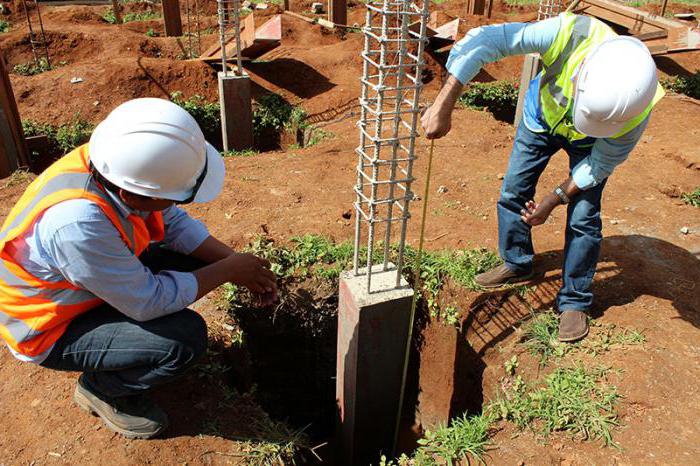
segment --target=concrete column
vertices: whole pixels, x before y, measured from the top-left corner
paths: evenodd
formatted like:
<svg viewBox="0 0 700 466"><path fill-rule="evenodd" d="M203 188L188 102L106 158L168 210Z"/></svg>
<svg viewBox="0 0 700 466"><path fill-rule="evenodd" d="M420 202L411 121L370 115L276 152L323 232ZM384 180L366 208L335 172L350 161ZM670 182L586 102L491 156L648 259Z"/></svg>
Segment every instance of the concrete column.
<svg viewBox="0 0 700 466"><path fill-rule="evenodd" d="M530 81L535 78L539 71L540 67L540 59L538 54L529 54L525 56L521 77L519 91L514 123L515 128L517 129L521 121L524 107L525 99L529 86Z"/></svg>
<svg viewBox="0 0 700 466"><path fill-rule="evenodd" d="M366 275L354 276L351 271L341 275L339 295L337 369L336 391L339 410L339 425L336 433L339 465L364 465L377 463L381 453L390 454L393 447L394 435L401 385L413 292L406 281L402 279L400 288L394 288L396 281L396 271L380 272L382 265L377 265L372 277L373 293L367 293Z"/></svg>
<svg viewBox="0 0 700 466"><path fill-rule="evenodd" d="M252 102L251 97L251 84L249 75L245 74L240 76L230 73L226 76L221 71L218 75L219 97L221 113L222 138L224 151L234 150L239 151L253 148Z"/></svg>
<svg viewBox="0 0 700 466"><path fill-rule="evenodd" d="M346 25L347 23L347 0L328 0L328 20L335 24Z"/></svg>
<svg viewBox="0 0 700 466"><path fill-rule="evenodd" d="M164 20L165 35L169 37L173 36L178 37L183 35L181 17L179 5L179 0L162 0L163 22Z"/></svg>

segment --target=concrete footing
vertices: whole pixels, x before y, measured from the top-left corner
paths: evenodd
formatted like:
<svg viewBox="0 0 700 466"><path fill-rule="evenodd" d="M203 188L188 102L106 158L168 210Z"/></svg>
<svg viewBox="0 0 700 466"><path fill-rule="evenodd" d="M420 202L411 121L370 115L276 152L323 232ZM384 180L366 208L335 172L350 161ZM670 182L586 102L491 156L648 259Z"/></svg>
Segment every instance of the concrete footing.
<svg viewBox="0 0 700 466"><path fill-rule="evenodd" d="M339 297L337 371L336 392L339 409L339 423L336 434L338 463L344 465L358 465L377 464L381 453L391 454L398 408L413 292L406 281L402 280L400 288L396 289L396 271L384 272L377 271L372 274L372 293L367 293L366 276L355 276L350 271L341 275ZM375 266L378 271L382 266Z"/></svg>
<svg viewBox="0 0 700 466"><path fill-rule="evenodd" d="M221 113L222 138L224 151L241 151L253 148L253 134L251 88L250 78L247 74L237 75L231 73L227 75L220 72L218 76L219 94Z"/></svg>

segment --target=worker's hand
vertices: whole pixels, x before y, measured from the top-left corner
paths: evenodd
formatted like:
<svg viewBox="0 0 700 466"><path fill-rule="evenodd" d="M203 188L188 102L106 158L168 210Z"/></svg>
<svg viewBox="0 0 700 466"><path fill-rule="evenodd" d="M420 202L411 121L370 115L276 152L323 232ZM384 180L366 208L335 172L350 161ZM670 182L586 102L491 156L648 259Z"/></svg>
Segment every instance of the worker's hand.
<svg viewBox="0 0 700 466"><path fill-rule="evenodd" d="M521 220L531 226L535 226L544 224L554 208L560 204L560 199L556 196L551 194L547 194L540 203L536 203L532 200L527 202L524 209L521 209Z"/></svg>
<svg viewBox="0 0 700 466"><path fill-rule="evenodd" d="M427 139L438 139L444 137L451 130L451 109L447 111L435 104L425 110L421 118L421 124Z"/></svg>
<svg viewBox="0 0 700 466"><path fill-rule="evenodd" d="M267 307L279 302L277 288L273 291L255 295L256 303L257 307Z"/></svg>
<svg viewBox="0 0 700 466"><path fill-rule="evenodd" d="M276 299L277 293L276 276L270 269L271 265L267 260L259 258L253 254L245 253L236 253L223 260L228 261L230 274L228 279L233 283L245 287L255 294L265 296L265 303L271 299Z"/></svg>

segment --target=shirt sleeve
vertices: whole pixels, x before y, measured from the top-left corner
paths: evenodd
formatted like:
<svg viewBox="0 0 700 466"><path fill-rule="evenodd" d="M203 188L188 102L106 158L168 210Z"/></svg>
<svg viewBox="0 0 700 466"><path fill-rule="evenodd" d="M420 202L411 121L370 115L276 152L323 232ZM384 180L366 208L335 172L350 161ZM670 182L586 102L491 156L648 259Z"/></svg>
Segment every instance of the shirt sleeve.
<svg viewBox="0 0 700 466"><path fill-rule="evenodd" d="M485 64L497 61L507 56L535 53L544 54L550 48L558 33L561 21L559 16L533 23L510 23L478 27L470 30L463 39L455 43L450 53L447 63L447 71L453 75L463 84L468 83L480 70Z"/></svg>
<svg viewBox="0 0 700 466"><path fill-rule="evenodd" d="M591 154L576 165L572 171L572 177L574 182L579 189L586 190L596 186L609 176L619 164L625 161L640 139L647 126L650 116L647 116L645 120L631 131L617 138L597 138L592 148Z"/></svg>
<svg viewBox="0 0 700 466"><path fill-rule="evenodd" d="M203 243L210 235L205 225L201 222L192 218L183 210L175 206L171 207L163 211L163 218L165 226L165 236L164 241L169 248L184 255L188 255Z"/></svg>
<svg viewBox="0 0 700 466"><path fill-rule="evenodd" d="M44 235L44 250L60 273L71 283L90 292L129 317L139 321L146 321L179 311L195 301L198 290L196 278L190 273L167 271L154 274L140 262L138 258L130 251L115 228L98 207L93 205L91 215L84 215L75 221L62 226L56 230Z"/></svg>

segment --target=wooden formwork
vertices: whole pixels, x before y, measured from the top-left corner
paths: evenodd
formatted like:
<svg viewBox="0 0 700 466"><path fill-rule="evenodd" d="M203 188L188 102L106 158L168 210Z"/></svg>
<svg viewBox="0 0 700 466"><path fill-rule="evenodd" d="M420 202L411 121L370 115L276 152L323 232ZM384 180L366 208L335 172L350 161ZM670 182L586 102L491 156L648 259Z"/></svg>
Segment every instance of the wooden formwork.
<svg viewBox="0 0 700 466"><path fill-rule="evenodd" d="M643 41L654 55L700 49L700 29L692 27L690 24L656 15L623 4L613 0L580 0L574 10L578 13L583 13L600 19Z"/></svg>

